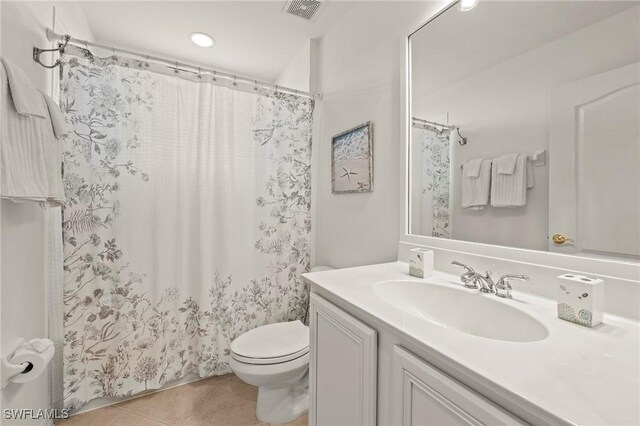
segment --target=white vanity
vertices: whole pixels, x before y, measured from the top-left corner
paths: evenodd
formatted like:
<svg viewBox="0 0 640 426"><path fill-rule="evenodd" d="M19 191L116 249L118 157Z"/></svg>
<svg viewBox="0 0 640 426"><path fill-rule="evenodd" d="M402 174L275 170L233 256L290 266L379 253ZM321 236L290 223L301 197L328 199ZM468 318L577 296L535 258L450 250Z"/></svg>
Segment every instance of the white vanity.
<svg viewBox="0 0 640 426"><path fill-rule="evenodd" d="M409 276L406 262L390 263L306 274L305 278L311 285L311 306L310 423L314 425L347 425L568 424L638 425L640 392L640 328L637 322L607 315L603 324L592 329L557 319L555 301L515 290L512 299L505 299L464 287L457 276L438 272L431 278L419 279Z"/></svg>

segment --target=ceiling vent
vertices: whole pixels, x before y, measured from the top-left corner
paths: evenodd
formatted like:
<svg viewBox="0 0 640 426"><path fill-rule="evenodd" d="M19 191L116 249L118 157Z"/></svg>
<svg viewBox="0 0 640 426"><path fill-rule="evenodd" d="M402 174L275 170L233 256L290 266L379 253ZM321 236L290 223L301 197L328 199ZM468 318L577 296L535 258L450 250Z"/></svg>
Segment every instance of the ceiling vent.
<svg viewBox="0 0 640 426"><path fill-rule="evenodd" d="M313 20L314 17L322 4L322 1L312 0L291 0L286 3L284 9L287 13L304 19L309 21Z"/></svg>

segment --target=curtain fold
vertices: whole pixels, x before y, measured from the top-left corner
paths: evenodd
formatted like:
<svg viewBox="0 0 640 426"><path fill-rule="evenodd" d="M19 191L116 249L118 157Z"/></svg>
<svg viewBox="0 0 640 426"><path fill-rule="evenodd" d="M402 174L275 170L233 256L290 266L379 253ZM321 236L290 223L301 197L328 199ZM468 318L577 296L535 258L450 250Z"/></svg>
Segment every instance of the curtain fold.
<svg viewBox="0 0 640 426"><path fill-rule="evenodd" d="M66 50L61 69L60 104L71 132L65 140L64 179L68 203L63 212L64 274L64 359L65 407L74 410L95 397L129 396L190 374L205 376L229 372L229 342L241 333L267 323L303 318L309 294L299 274L308 270L310 257L311 145L313 101L292 95L218 84L213 77L174 72L165 67L117 57L98 58L77 47Z"/></svg>

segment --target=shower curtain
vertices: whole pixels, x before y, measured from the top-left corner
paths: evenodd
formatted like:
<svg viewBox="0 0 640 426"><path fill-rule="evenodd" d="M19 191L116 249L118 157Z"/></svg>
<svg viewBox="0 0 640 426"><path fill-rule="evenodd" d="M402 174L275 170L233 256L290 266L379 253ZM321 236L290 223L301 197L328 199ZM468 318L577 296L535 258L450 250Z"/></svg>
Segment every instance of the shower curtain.
<svg viewBox="0 0 640 426"><path fill-rule="evenodd" d="M450 218L450 159L450 130L424 128L420 130L422 158L421 201L421 210L426 222L422 224L422 231L430 232L430 236L444 238L450 238L451 233Z"/></svg>
<svg viewBox="0 0 640 426"><path fill-rule="evenodd" d="M95 397L129 396L191 374L204 376L228 373L229 342L243 332L264 324L303 318L307 305L308 291L299 275L309 269L311 135L313 100L217 80L213 77L172 70L160 65L118 57L100 58L81 48L69 47L63 56L60 79L60 103L70 131L65 140L64 179L68 203L63 212L64 287L64 405L73 411Z"/></svg>

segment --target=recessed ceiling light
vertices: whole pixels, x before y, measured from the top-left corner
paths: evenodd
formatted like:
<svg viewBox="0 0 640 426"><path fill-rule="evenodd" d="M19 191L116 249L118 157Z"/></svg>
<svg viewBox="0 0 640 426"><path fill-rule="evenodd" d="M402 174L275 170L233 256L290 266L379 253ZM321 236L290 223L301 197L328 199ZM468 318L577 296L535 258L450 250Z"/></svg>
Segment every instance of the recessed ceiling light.
<svg viewBox="0 0 640 426"><path fill-rule="evenodd" d="M190 37L193 43L200 47L209 48L215 46L215 40L209 35L205 33L199 32L190 33Z"/></svg>
<svg viewBox="0 0 640 426"><path fill-rule="evenodd" d="M477 6L478 2L478 0L460 0L459 4L458 5L458 9L461 11L468 11L472 9Z"/></svg>

